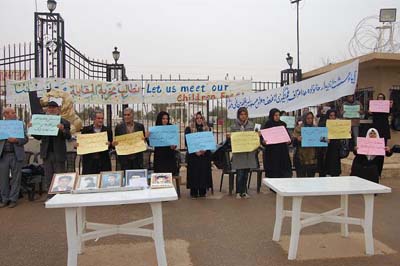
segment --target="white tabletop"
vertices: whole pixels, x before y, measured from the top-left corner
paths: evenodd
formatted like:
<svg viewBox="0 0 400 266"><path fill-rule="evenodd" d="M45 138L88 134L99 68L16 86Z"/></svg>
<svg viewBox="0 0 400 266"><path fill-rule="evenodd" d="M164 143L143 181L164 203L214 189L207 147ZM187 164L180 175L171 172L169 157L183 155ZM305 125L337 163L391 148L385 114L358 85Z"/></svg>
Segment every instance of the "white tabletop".
<svg viewBox="0 0 400 266"><path fill-rule="evenodd" d="M363 194L389 193L391 192L391 188L354 176L340 176L338 177L305 178L264 178L263 183L282 196L306 196L329 195Z"/></svg>
<svg viewBox="0 0 400 266"><path fill-rule="evenodd" d="M131 204L146 203L168 201L178 200L175 188L163 188L161 189L149 189L130 191L109 192L99 193L77 194L58 194L46 202L46 208L59 208L78 207L101 206Z"/></svg>

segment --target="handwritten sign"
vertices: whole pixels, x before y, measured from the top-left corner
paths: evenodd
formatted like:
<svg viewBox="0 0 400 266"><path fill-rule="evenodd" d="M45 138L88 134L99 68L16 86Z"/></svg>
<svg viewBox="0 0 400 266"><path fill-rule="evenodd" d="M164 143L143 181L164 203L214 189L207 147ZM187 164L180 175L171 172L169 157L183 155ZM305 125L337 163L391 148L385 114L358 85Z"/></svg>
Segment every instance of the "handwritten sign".
<svg viewBox="0 0 400 266"><path fill-rule="evenodd" d="M343 96L354 94L358 77L358 67L359 61L357 59L351 63L321 75L285 86L279 88L255 92L246 92L236 97L227 99L228 118L236 118L237 110L241 107L247 107L250 118L265 116L272 108L278 108L279 110L294 111L306 107L313 106L335 100Z"/></svg>
<svg viewBox="0 0 400 266"><path fill-rule="evenodd" d="M390 101L388 100L370 100L369 103L369 110L370 112L385 113L389 113L390 111Z"/></svg>
<svg viewBox="0 0 400 266"><path fill-rule="evenodd" d="M371 155L379 155L384 156L385 154L385 145L384 138L368 138L358 137L357 140L357 148L358 146L357 152L358 154Z"/></svg>
<svg viewBox="0 0 400 266"><path fill-rule="evenodd" d="M179 145L179 130L177 125L166 125L162 126L154 126L149 128L150 136L149 135L150 146L157 147L169 146L174 145Z"/></svg>
<svg viewBox="0 0 400 266"><path fill-rule="evenodd" d="M295 128L295 117L293 116L280 116L280 120L286 123L288 129L289 128Z"/></svg>
<svg viewBox="0 0 400 266"><path fill-rule="evenodd" d="M77 142L79 145L77 148L77 154L80 155L87 154L104 151L108 150L108 146L107 143L108 141L107 132L99 132L101 133L83 134L78 134L77 137Z"/></svg>
<svg viewBox="0 0 400 266"><path fill-rule="evenodd" d="M360 105L343 105L344 111L343 117L346 118L360 118Z"/></svg>
<svg viewBox="0 0 400 266"><path fill-rule="evenodd" d="M326 127L328 128L328 139L350 139L351 137L351 132L350 134L351 128L351 120L330 120L328 119L326 123Z"/></svg>
<svg viewBox="0 0 400 266"><path fill-rule="evenodd" d="M115 148L116 148L117 155L128 155L138 153L146 150L147 146L144 141L144 136L142 131L132 133L118 136L115 136L115 139L118 143Z"/></svg>
<svg viewBox="0 0 400 266"><path fill-rule="evenodd" d="M185 136L188 148L188 153L192 153L203 150L215 150L216 148L216 143L212 132L208 131L204 131L206 132L201 132L186 134Z"/></svg>
<svg viewBox="0 0 400 266"><path fill-rule="evenodd" d="M32 115L32 122L31 120L32 126L28 129L28 133L31 135L54 136L57 136L59 131L57 125L60 124L61 118L60 116L54 115L44 115L34 114L36 115Z"/></svg>
<svg viewBox="0 0 400 266"><path fill-rule="evenodd" d="M0 120L0 139L17 138L24 138L24 131L23 122L18 120Z"/></svg>
<svg viewBox="0 0 400 266"><path fill-rule="evenodd" d="M302 135L301 146L304 147L327 147L328 145L328 129L325 127L302 127L301 130L301 137Z"/></svg>
<svg viewBox="0 0 400 266"><path fill-rule="evenodd" d="M260 141L258 133L253 131L243 131L241 132L233 132L231 135L231 139L232 153L252 152L258 148L260 144Z"/></svg>
<svg viewBox="0 0 400 266"><path fill-rule="evenodd" d="M267 145L275 144L284 143L290 142L291 140L285 127L283 126L276 126L278 127L273 127L261 130L261 134Z"/></svg>
<svg viewBox="0 0 400 266"><path fill-rule="evenodd" d="M242 94L244 92L251 92L252 88L252 81L228 81L224 80L222 81L153 81L145 83L144 98L146 103L164 103L187 102L221 99L232 97Z"/></svg>

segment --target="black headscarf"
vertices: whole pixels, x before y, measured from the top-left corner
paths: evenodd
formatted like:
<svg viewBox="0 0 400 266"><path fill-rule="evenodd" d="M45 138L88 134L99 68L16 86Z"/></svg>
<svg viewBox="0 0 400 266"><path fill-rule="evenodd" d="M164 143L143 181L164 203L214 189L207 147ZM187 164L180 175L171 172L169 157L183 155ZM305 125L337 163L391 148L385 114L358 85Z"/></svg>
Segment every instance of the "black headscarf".
<svg viewBox="0 0 400 266"><path fill-rule="evenodd" d="M274 116L277 112L278 113L280 114L280 110L276 108L274 108L270 110L268 119L263 128L269 128L279 126L287 126L286 123L280 120L278 121L274 121Z"/></svg>
<svg viewBox="0 0 400 266"><path fill-rule="evenodd" d="M164 125L162 123L162 119L164 115L167 115L168 119L167 125L171 125L170 121L170 117L168 113L164 111L162 111L158 113L156 120L156 126Z"/></svg>

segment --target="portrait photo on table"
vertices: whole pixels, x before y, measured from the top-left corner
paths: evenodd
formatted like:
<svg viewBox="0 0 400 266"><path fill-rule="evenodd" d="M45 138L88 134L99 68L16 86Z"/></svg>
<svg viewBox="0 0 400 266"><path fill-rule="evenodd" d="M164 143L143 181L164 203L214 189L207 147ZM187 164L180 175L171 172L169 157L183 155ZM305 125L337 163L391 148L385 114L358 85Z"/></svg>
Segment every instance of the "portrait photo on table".
<svg viewBox="0 0 400 266"><path fill-rule="evenodd" d="M126 185L127 187L134 186L139 182L136 181L140 178L144 178L147 183L147 178L148 172L147 174L147 169L136 169L132 170L126 170L125 175L126 181Z"/></svg>
<svg viewBox="0 0 400 266"><path fill-rule="evenodd" d="M99 188L100 180L100 175L92 174L88 175L81 175L77 177L76 185L75 190L86 190L97 189Z"/></svg>
<svg viewBox="0 0 400 266"><path fill-rule="evenodd" d="M50 188L48 194L66 193L70 193L74 188L75 183L76 179L76 173L61 173L57 174L54 174Z"/></svg>
<svg viewBox="0 0 400 266"><path fill-rule="evenodd" d="M151 188L164 188L173 187L172 180L172 173L153 173L151 176Z"/></svg>
<svg viewBox="0 0 400 266"><path fill-rule="evenodd" d="M122 186L123 175L123 171L109 171L107 172L101 172L100 188L117 188Z"/></svg>

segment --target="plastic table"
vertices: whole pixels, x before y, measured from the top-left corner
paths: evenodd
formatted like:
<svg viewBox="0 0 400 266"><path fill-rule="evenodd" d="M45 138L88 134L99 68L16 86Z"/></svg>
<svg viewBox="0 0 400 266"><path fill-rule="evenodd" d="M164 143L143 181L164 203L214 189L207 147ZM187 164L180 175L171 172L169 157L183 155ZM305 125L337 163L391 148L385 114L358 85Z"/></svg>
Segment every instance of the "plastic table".
<svg viewBox="0 0 400 266"><path fill-rule="evenodd" d="M154 239L158 265L161 266L167 266L164 242L162 215L162 202L177 200L177 194L174 188L165 188L163 189L150 189L131 191L79 194L58 194L46 202L46 208L65 208L65 212L68 252L68 266L77 266L77 262L78 254L82 253L84 249L84 242L88 240L119 234L132 235L150 237ZM94 223L86 221L86 207L122 205L129 204L138 204L141 203L149 203L152 211L152 217L127 223L128 224L117 225ZM141 228L142 227L153 223L153 230ZM86 229L95 231L86 232Z"/></svg>
<svg viewBox="0 0 400 266"><path fill-rule="evenodd" d="M284 217L291 217L291 233L288 259L292 260L296 259L299 238L301 229L313 225L324 222L340 223L342 236L348 237L348 224L353 224L362 226L364 231L366 254L373 255L374 251L373 235L372 231L373 221L374 194L391 192L391 188L354 176L341 176L339 177L313 178L264 178L262 183L276 192L276 213L273 237L274 241L280 241L282 222ZM327 196L330 195L340 195L340 207L323 213L310 213L301 211L302 198L305 196ZM365 212L364 219L348 217L348 196L358 194L363 195L365 204ZM284 197L292 197L292 211L284 210Z"/></svg>

